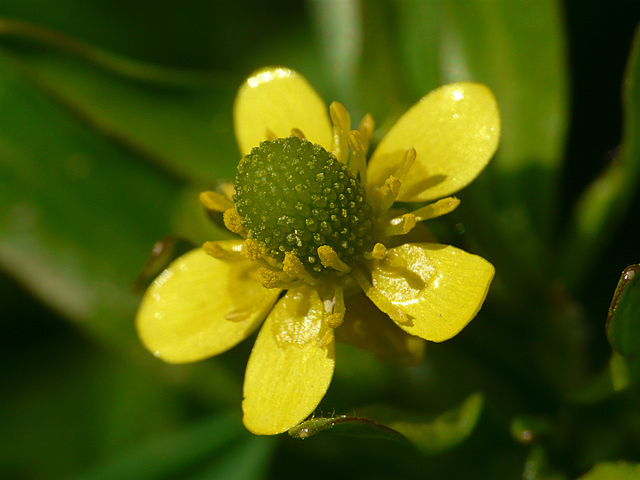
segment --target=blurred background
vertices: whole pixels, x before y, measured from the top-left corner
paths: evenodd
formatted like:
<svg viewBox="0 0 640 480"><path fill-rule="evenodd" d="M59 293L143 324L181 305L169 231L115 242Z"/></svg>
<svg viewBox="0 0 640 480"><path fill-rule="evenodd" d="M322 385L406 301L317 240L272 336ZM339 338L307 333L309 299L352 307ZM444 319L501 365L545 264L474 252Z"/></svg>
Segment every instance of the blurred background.
<svg viewBox="0 0 640 480"><path fill-rule="evenodd" d="M606 330L607 313L622 270L640 261L637 186L640 174L640 45L634 37L640 6L636 0L591 1L563 0L324 0L292 1L0 0L0 304L1 312L0 477L10 479L223 479L296 478L571 479L640 478L640 411L637 388L640 318L637 283L629 282L617 294L624 302ZM237 88L253 70L268 65L285 65L303 74L327 102L339 100L357 121L368 111L377 119L377 140L409 106L438 85L457 80L483 81L495 92L503 117L503 136L498 154L476 183L459 194L463 204L454 214L428 224L441 241L484 256L496 266L497 275L482 313L456 339L428 346L425 365L410 368L392 365L350 347L339 348L336 376L316 415L351 414L356 407L382 402L419 415L413 424L424 441L404 442L384 437L378 430L330 429L304 441L289 436L255 437L244 430L239 417L243 375L253 339L219 357L192 365L174 366L159 362L138 343L133 322L142 289L139 277L155 241L170 235L186 239L165 255L226 235L207 220L196 194L232 177L238 157L230 111Z"/></svg>

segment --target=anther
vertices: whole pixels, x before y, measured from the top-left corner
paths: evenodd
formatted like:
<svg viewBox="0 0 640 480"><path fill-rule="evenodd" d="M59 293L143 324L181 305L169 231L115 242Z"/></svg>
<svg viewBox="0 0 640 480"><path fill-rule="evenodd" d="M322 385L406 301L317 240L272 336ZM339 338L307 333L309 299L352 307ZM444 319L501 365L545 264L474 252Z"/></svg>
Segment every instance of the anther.
<svg viewBox="0 0 640 480"><path fill-rule="evenodd" d="M416 160L417 154L416 150L412 147L405 152L396 171L395 175L401 182L405 179L407 175L409 170Z"/></svg>
<svg viewBox="0 0 640 480"><path fill-rule="evenodd" d="M363 147L365 155L368 151L371 139L374 131L375 125L374 119L370 114L366 114L363 118L359 125L359 131L361 135Z"/></svg>
<svg viewBox="0 0 640 480"><path fill-rule="evenodd" d="M236 209L232 207L225 211L223 217L224 223L227 229L234 233L238 234L242 236L246 236L246 232L243 226L242 226L240 217L235 210Z"/></svg>
<svg viewBox="0 0 640 480"><path fill-rule="evenodd" d="M384 234L388 236L403 235L409 233L416 225L416 216L412 213L407 213L399 217L391 219L389 224L384 230Z"/></svg>
<svg viewBox="0 0 640 480"><path fill-rule="evenodd" d="M307 272L302 263L294 253L290 252L286 252L283 263L283 271L292 277L297 278L303 281L308 284L313 285L317 283L315 279Z"/></svg>
<svg viewBox="0 0 640 480"><path fill-rule="evenodd" d="M454 210L460 204L460 200L454 197L448 197L439 200L436 202L422 207L412 212L415 216L417 221L422 221L432 219L449 213Z"/></svg>
<svg viewBox="0 0 640 480"><path fill-rule="evenodd" d="M233 203L223 195L219 193L212 191L205 191L200 193L199 198L200 202L209 210L223 212L233 207Z"/></svg>
<svg viewBox="0 0 640 480"><path fill-rule="evenodd" d="M274 288L282 288L282 280L279 275L275 272L266 268L259 268L257 272L257 279L264 287L269 289Z"/></svg>
<svg viewBox="0 0 640 480"><path fill-rule="evenodd" d="M401 185L401 183L399 179L392 175L385 181L385 183L381 189L382 193L382 197L380 200L379 207L380 213L386 212L395 202L399 192Z"/></svg>
<svg viewBox="0 0 640 480"><path fill-rule="evenodd" d="M348 148L348 136L350 129L350 117L344 106L338 102L333 101L330 107L330 117L334 127L334 131L337 141L335 154L338 160L345 165L347 164L349 151Z"/></svg>
<svg viewBox="0 0 640 480"><path fill-rule="evenodd" d="M333 329L337 328L343 323L344 319L344 313L336 312L334 313L328 314L325 316L325 320L328 326Z"/></svg>
<svg viewBox="0 0 640 480"><path fill-rule="evenodd" d="M256 239L247 239L243 242L241 252L243 256L251 261L256 261L260 260L263 256L264 250Z"/></svg>
<svg viewBox="0 0 640 480"><path fill-rule="evenodd" d="M349 135L349 144L353 153L352 158L352 162L349 166L351 170L355 174L359 174L361 182L366 187L366 161L365 154L366 154L362 139L362 136L359 131L352 130Z"/></svg>
<svg viewBox="0 0 640 480"><path fill-rule="evenodd" d="M326 268L332 268L340 272L345 273L349 273L351 270L351 268L343 262L333 248L327 245L322 245L324 246L318 247L317 252L321 262Z"/></svg>
<svg viewBox="0 0 640 480"><path fill-rule="evenodd" d="M386 255L387 249L382 243L376 243L374 246L372 251L370 252L365 253L365 258L370 259L374 259L379 260L384 259Z"/></svg>
<svg viewBox="0 0 640 480"><path fill-rule="evenodd" d="M297 138L302 139L306 139L305 135L304 134L300 129L296 128L292 128L291 131L291 135Z"/></svg>

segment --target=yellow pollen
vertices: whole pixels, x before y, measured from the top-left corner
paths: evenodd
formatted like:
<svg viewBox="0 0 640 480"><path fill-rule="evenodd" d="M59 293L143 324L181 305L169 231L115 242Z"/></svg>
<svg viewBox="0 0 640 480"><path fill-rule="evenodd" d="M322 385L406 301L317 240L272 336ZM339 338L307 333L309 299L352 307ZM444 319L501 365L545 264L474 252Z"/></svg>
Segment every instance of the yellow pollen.
<svg viewBox="0 0 640 480"><path fill-rule="evenodd" d="M243 242L241 252L244 257L252 261L256 261L260 260L263 256L264 249L260 245L257 240L253 239L247 239Z"/></svg>
<svg viewBox="0 0 640 480"><path fill-rule="evenodd" d="M344 313L335 312L330 314L326 315L325 320L327 324L330 328L337 328L343 323L344 319Z"/></svg>
<svg viewBox="0 0 640 480"><path fill-rule="evenodd" d="M321 262L324 266L328 268L332 268L340 272L345 273L349 273L352 269L341 260L336 252L331 247L327 245L322 245L324 246L318 247L317 252Z"/></svg>
<svg viewBox="0 0 640 480"><path fill-rule="evenodd" d="M282 282L281 278L277 273L265 268L260 268L257 272L257 276L258 280L264 287L268 289L275 288L281 288Z"/></svg>
<svg viewBox="0 0 640 480"><path fill-rule="evenodd" d="M286 252L282 267L284 272L292 277L297 278L303 281L308 284L313 285L317 283L315 279L307 272L302 263L294 253L290 252Z"/></svg>
<svg viewBox="0 0 640 480"><path fill-rule="evenodd" d="M200 193L199 198L200 202L209 210L223 212L233 207L233 203L227 198L223 195L219 193L212 191L205 191Z"/></svg>
<svg viewBox="0 0 640 480"><path fill-rule="evenodd" d="M392 175L387 178L383 187L381 187L382 192L382 196L379 202L379 209L381 213L386 212L392 206L396 199L398 195L401 185L401 183L399 179Z"/></svg>
<svg viewBox="0 0 640 480"><path fill-rule="evenodd" d="M228 208L224 213L223 217L224 223L227 229L234 233L238 234L242 236L246 236L246 232L244 228L241 223L241 219L235 210L235 208Z"/></svg>

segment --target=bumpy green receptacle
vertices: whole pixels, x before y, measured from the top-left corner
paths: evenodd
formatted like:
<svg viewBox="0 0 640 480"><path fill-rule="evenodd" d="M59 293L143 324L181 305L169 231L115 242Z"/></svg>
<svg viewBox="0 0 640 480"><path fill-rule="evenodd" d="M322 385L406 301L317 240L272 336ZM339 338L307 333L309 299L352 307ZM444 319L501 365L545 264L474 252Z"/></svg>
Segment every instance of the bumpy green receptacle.
<svg viewBox="0 0 640 480"><path fill-rule="evenodd" d="M255 239L269 250L270 256L283 260L285 252L292 252L299 258L310 273L315 275L324 271L317 254L317 248L323 245L329 245L347 266L372 245L372 211L364 189L356 178L335 157L320 146L295 137L264 141L241 160L236 177L234 202L243 226L247 230L249 237Z"/></svg>

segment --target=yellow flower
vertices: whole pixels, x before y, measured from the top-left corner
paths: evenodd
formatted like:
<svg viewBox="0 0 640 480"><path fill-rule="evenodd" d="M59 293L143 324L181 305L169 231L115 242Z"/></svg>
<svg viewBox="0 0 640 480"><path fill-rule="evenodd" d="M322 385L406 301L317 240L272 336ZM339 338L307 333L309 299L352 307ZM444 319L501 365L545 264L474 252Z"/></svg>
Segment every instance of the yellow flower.
<svg viewBox="0 0 640 480"><path fill-rule="evenodd" d="M366 156L374 128L373 119L367 114L357 130L351 130L349 115L336 101L328 108L304 78L286 68L267 68L252 75L240 89L234 107L235 132L242 156L235 184L216 192L203 192L200 199L208 209L223 212L226 226L244 239L208 243L176 260L158 277L145 294L136 320L139 336L148 349L166 362L180 363L200 360L226 351L250 335L266 317L249 358L244 383L243 422L255 434L276 434L295 426L313 412L327 390L335 369L335 338L411 364L422 360L425 340L440 342L455 336L476 314L485 299L495 268L482 258L449 246L433 243L402 243L405 238L413 240L423 221L452 211L460 201L449 196L464 187L480 173L495 152L500 134L500 119L494 96L486 86L474 83L449 84L431 92L404 114L377 146L367 165ZM434 202L407 214L395 202Z"/></svg>

